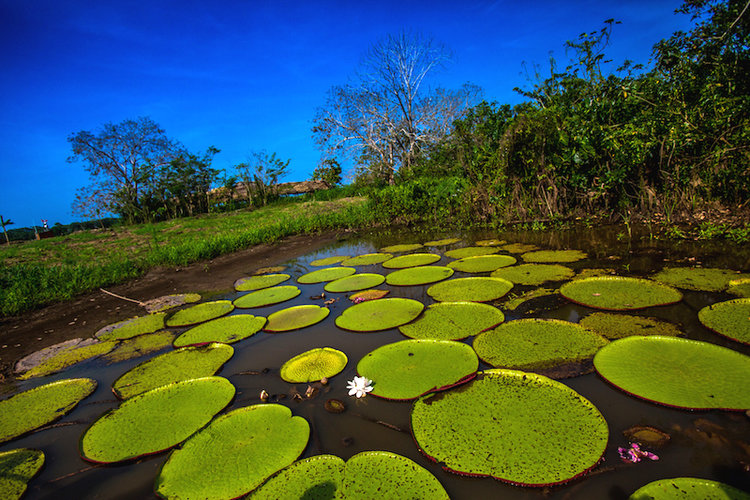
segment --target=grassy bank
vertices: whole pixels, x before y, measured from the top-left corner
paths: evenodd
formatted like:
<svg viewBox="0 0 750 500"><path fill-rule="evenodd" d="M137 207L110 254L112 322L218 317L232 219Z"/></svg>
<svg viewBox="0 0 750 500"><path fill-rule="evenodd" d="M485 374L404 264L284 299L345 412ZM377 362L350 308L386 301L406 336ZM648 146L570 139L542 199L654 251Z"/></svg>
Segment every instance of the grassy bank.
<svg viewBox="0 0 750 500"><path fill-rule="evenodd" d="M345 198L332 201L286 202L273 205L258 210L206 215L157 223L121 227L110 230L85 231L58 238L0 247L0 316L10 316L55 302L63 301L99 287L125 282L159 266L180 266L265 243L271 243L287 236L345 227L361 227L369 223L373 216L364 198Z"/></svg>

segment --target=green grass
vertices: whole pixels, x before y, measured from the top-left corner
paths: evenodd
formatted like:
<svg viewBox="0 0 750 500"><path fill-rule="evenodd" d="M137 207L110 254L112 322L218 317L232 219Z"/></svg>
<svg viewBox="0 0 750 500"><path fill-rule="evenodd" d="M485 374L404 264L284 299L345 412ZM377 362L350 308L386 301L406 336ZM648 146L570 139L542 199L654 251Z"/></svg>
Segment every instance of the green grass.
<svg viewBox="0 0 750 500"><path fill-rule="evenodd" d="M161 266L182 266L264 243L271 243L289 235L309 233L343 227L362 227L372 221L365 198L345 198L332 201L281 202L258 210L206 215L157 223L118 227L113 231L84 231L66 236L0 247L0 316L9 316L71 298L96 288L124 282L143 274L149 269Z"/></svg>

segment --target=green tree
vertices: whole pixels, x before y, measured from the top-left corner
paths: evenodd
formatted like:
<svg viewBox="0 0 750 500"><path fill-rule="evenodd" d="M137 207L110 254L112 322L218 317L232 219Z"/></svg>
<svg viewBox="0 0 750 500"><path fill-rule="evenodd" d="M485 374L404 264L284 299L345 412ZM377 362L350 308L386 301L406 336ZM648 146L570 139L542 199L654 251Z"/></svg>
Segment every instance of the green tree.
<svg viewBox="0 0 750 500"><path fill-rule="evenodd" d="M4 219L1 214L0 217L0 224L2 227L5 236L6 242L9 246L10 242L9 237L6 228L6 226L15 224L9 219Z"/></svg>
<svg viewBox="0 0 750 500"><path fill-rule="evenodd" d="M313 172L311 180L320 180L325 182L332 187L341 183L342 179L341 175L343 170L337 160L333 159L324 159Z"/></svg>
<svg viewBox="0 0 750 500"><path fill-rule="evenodd" d="M235 166L242 183L246 191L246 195L249 203L255 206L264 206L278 196L277 184L279 179L287 174L290 159L283 160L274 152L270 154L264 150L253 152L249 163L241 163Z"/></svg>

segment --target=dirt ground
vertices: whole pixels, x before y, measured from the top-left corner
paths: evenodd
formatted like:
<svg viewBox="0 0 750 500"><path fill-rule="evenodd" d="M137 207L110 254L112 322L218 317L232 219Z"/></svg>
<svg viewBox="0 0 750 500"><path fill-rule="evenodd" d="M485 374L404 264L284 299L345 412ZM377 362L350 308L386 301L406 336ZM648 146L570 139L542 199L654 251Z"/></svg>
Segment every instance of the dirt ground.
<svg viewBox="0 0 750 500"><path fill-rule="evenodd" d="M140 301L144 301L169 294L197 292L203 294L230 292L236 279L249 274L259 268L276 265L287 260L313 251L335 241L347 238L352 233L342 232L328 232L324 234L293 236L272 244L262 244L245 250L181 268L159 268L148 272L145 276L127 283L108 287L111 292ZM113 297L97 290L67 302L55 304L19 316L0 319L0 381L12 375L13 366L17 360L40 349L74 338L88 338L101 328L109 324L135 316L146 314L145 309L138 304Z"/></svg>

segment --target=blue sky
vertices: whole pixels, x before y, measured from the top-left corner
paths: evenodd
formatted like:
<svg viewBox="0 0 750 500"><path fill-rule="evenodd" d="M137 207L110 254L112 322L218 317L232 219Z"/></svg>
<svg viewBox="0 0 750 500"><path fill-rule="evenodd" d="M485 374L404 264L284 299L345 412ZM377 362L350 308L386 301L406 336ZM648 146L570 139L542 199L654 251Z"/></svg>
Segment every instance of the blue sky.
<svg viewBox="0 0 750 500"><path fill-rule="evenodd" d="M606 18L622 21L615 28L607 55L618 63L626 58L647 64L653 44L677 30L689 30L690 17L673 13L681 2L664 0L496 1L286 1L154 0L150 1L0 0L0 59L3 75L0 79L0 214L18 227L40 224L40 218L66 223L76 220L70 209L76 189L90 183L82 165L65 161L72 151L66 137L81 130L97 131L103 124L148 115L191 151L199 154L212 144L223 151L214 158L214 166L230 171L235 164L248 160L251 152L264 149L291 160L287 181L308 180L319 159L310 131L316 107L323 105L330 86L347 83L367 49L385 36L406 30L435 38L453 51L453 63L432 78L434 83L453 89L468 81L483 88L485 99L514 104L522 99L511 89L527 85L523 63L546 65L550 51L558 60L565 60L564 42L601 27Z"/></svg>

